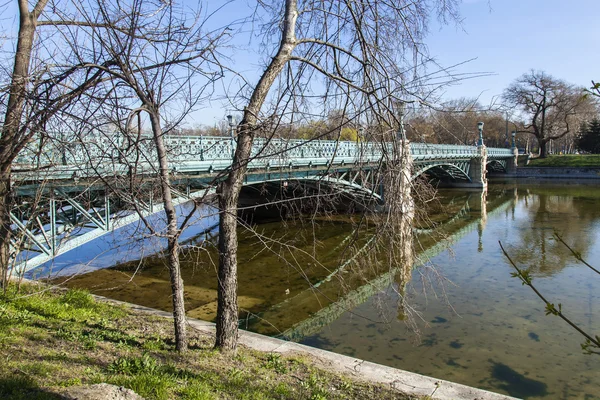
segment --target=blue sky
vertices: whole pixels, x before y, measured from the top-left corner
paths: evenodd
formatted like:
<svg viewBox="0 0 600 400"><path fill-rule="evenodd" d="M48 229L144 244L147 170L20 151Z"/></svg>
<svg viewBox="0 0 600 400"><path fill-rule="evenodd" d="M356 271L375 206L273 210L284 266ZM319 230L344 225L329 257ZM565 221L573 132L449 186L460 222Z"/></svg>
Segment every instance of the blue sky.
<svg viewBox="0 0 600 400"><path fill-rule="evenodd" d="M441 26L435 19L431 21L429 32L425 42L430 54L443 68L473 60L452 69L456 73L488 73L492 75L465 80L440 91L444 100L462 97L478 97L482 105L498 104L502 91L519 76L531 69L543 70L553 76L574 84L589 87L592 79L600 81L600 0L463 0L460 9L462 23ZM252 85L258 77L258 72L264 64L264 54L255 50L244 52L243 47L256 49L259 42L248 33L235 41L239 48L234 59L238 59L237 68L241 67ZM194 114L194 122L210 125L225 117L227 105L214 102L210 107ZM235 2L225 7L226 15L239 17L247 11L239 8L240 3Z"/></svg>
<svg viewBox="0 0 600 400"><path fill-rule="evenodd" d="M471 79L444 89L444 98L479 97L483 106L492 103L512 81L530 69L541 69L556 77L575 84L588 87L592 79L600 81L600 0L463 0L460 10L462 23L442 26L434 20L430 25L429 34L425 41L431 56L435 57L439 64L447 67L475 59L454 69L455 73L487 72L494 75ZM259 40L248 31L236 36L235 43L238 48L233 51L234 67L245 76L249 84L256 84L258 74L265 62L265 53L258 50ZM210 0L205 11L219 10L212 21L217 27L229 24L231 20L250 15L254 0L244 0L228 2L223 0ZM216 100L193 113L190 125L200 124L212 125L221 120L232 110L223 100ZM14 2L8 2L2 7L3 15L0 24L6 33L16 29L17 15ZM233 93L238 87L222 82L226 86L221 89ZM196 8L198 3L193 0L179 0Z"/></svg>
<svg viewBox="0 0 600 400"><path fill-rule="evenodd" d="M490 72L496 75L466 81L445 90L445 98L470 97L479 97L483 105L489 104L515 79L532 68L543 70L555 77L577 85L589 87L591 79L600 80L600 0L465 0L461 6L462 26L458 27L454 25L441 27L433 23L426 41L430 53L445 67L475 58L475 60L459 67L455 72Z"/></svg>

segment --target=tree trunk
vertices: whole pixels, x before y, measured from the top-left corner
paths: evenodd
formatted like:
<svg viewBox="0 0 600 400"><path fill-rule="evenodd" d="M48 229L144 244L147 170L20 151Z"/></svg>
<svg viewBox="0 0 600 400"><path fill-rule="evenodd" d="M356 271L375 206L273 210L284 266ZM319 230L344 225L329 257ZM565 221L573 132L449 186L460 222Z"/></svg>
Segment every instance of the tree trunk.
<svg viewBox="0 0 600 400"><path fill-rule="evenodd" d="M247 168L247 164L250 160L252 145L256 127L257 117L271 87L287 62L288 62L296 45L295 34L295 25L298 14L297 9L297 0L286 0L285 8L284 23L280 45L277 53L265 70L253 92L238 129L238 141L231 169L227 179L219 185L218 190L220 212L219 233L219 246L218 299L215 347L223 351L236 351L238 334L237 279L237 202Z"/></svg>
<svg viewBox="0 0 600 400"><path fill-rule="evenodd" d="M19 132L24 105L24 101L29 75L29 67L31 58L37 18L41 9L46 5L46 0L37 3L34 13L29 13L28 2L24 0L19 0L19 7L20 18L17 45L9 90L9 95L0 138L0 193L0 261L1 285L6 288L10 256L11 224L10 220L11 200L11 164L19 153L14 149L18 148L17 143L25 139L19 137Z"/></svg>
<svg viewBox="0 0 600 400"><path fill-rule="evenodd" d="M539 158L546 158L547 156L547 140L538 139L539 149Z"/></svg>
<svg viewBox="0 0 600 400"><path fill-rule="evenodd" d="M237 278L237 204L245 173L247 168L246 163L250 158L254 133L253 130L247 129L248 125L244 123L241 127L231 172L226 180L218 185L218 193L220 217L219 222L219 259L218 282L218 296L215 347L225 351L235 352L237 348L238 332Z"/></svg>
<svg viewBox="0 0 600 400"><path fill-rule="evenodd" d="M187 351L188 346L186 324L184 296L184 287L180 269L179 250L179 244L178 242L180 234L177 223L177 213L172 198L168 164L166 149L164 143L162 129L160 123L160 116L158 111L152 108L152 105L147 105L152 127L159 165L159 178L164 208L167 220L168 258L168 265L172 294L173 311L175 335L176 349L181 352Z"/></svg>
<svg viewBox="0 0 600 400"><path fill-rule="evenodd" d="M1 284L3 290L6 290L8 282L8 269L10 265L10 242L12 233L10 227L11 223L10 218L10 209L11 203L10 199L11 193L11 186L10 179L11 177L10 166L5 170L3 169L0 173L0 272L2 281Z"/></svg>

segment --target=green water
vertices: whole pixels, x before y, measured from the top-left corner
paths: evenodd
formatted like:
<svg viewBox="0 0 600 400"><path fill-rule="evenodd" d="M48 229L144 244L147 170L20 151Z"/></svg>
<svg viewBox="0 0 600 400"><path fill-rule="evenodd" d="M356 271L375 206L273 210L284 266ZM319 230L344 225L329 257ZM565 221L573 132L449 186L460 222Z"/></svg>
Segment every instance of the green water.
<svg viewBox="0 0 600 400"><path fill-rule="evenodd" d="M600 334L600 276L578 263L567 249L552 238L555 230L590 262L600 266L600 188L592 186L536 186L520 185L512 191L498 192L502 185L491 185L487 202L496 195L510 198L509 206L496 212L489 212L481 223L446 251L432 258L429 266L416 269L405 291L407 302L413 310L414 328L397 319L399 298L396 287L390 286L303 341L307 344L411 371L523 398L558 399L600 399L600 355L583 355L580 346L582 337L557 317L545 316L543 305L531 290L509 275L513 271L500 251L498 240L502 242L519 266L531 268L536 286L552 303L562 303L564 312L586 330L595 334ZM358 316L378 316L368 322Z"/></svg>
<svg viewBox="0 0 600 400"><path fill-rule="evenodd" d="M600 267L600 187L575 185L535 185L491 184L486 197L476 192L440 191L441 204L429 209L430 220L417 222L417 267L412 270L389 264L383 244L366 255L361 252L375 233L377 220L346 216L318 219L315 223L299 221L273 222L257 225L253 232L240 228L239 287L242 326L262 333L291 337L310 345L403 369L519 397L547 399L600 398L600 356L581 354L582 337L558 318L544 315L544 307L531 290L509 275L513 271L500 251L499 239L520 266L531 266L535 284L553 303L562 303L564 312L586 330L600 335L600 294L600 276L578 263L567 249L551 237L556 230L586 259ZM164 261L157 256L76 277L68 284L87 287L100 294L161 309L170 310L168 275ZM216 312L216 251L191 241L182 257L188 315L212 321ZM352 233L360 225L360 235Z"/></svg>

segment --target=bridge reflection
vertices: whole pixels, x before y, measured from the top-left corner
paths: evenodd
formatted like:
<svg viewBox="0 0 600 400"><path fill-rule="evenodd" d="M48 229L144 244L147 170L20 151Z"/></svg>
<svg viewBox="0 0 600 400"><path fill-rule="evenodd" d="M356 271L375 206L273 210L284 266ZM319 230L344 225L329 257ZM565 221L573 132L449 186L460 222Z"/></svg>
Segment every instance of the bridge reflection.
<svg viewBox="0 0 600 400"><path fill-rule="evenodd" d="M298 340L319 330L346 311L350 310L391 285L401 296L412 275L414 268L425 263L432 257L447 249L449 245L475 229L484 230L487 216L507 210L514 204L516 191L507 188L500 191L490 191L487 197L480 192L454 194L445 191L444 212L436 215L435 228L405 226L416 233L415 247L397 247L392 269L382 257L389 252L385 242L375 234L376 218L371 219L366 234L356 237L351 227L358 222L342 215L320 220L315 224L302 221L286 221L248 227L240 234L239 300L242 311L241 327L262 333ZM72 278L66 285L86 287L99 294L152 307L168 310L170 306L169 283L162 259L157 256L133 261L116 267ZM188 242L181 261L186 288L186 303L189 316L212 321L216 313L215 249L203 244L204 236ZM398 304L398 319L405 316L404 304L402 300Z"/></svg>

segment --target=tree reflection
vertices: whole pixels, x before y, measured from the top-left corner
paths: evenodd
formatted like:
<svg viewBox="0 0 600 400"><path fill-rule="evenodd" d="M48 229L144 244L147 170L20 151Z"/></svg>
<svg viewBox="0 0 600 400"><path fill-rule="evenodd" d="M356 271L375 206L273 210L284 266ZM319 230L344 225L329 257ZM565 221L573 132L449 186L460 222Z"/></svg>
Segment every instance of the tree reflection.
<svg viewBox="0 0 600 400"><path fill-rule="evenodd" d="M592 243L592 235L586 234L592 230L593 223L600 217L600 212L588 196L579 196L565 192L552 195L551 188L530 188L520 192L521 197L520 201L527 214L517 229L519 238L511 251L516 261L529 266L533 274L544 276L549 276L559 272L569 263L573 263L573 258L569 250L554 238L555 231L565 238L574 250L585 256L590 250ZM599 194L596 189L595 198Z"/></svg>

